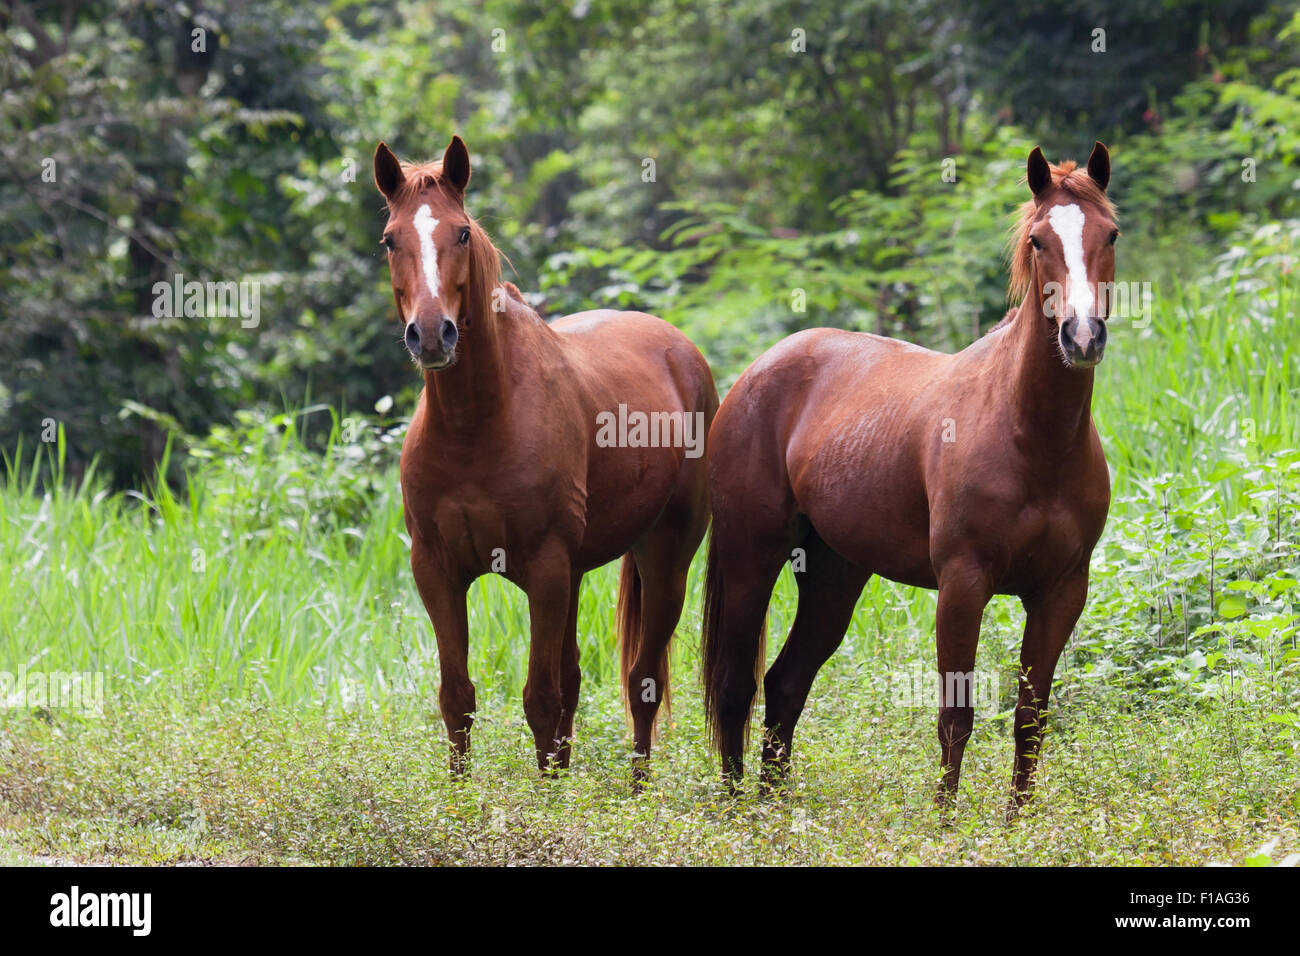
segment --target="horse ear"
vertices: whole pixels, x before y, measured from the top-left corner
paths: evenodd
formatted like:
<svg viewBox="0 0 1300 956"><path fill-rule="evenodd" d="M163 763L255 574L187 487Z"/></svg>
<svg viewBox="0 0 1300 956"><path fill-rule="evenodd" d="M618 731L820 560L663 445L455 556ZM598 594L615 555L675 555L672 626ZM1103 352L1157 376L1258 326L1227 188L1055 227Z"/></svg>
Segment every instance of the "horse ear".
<svg viewBox="0 0 1300 956"><path fill-rule="evenodd" d="M461 138L454 134L444 154L442 168L442 177L451 185L463 193L470 178L471 167L467 147Z"/></svg>
<svg viewBox="0 0 1300 956"><path fill-rule="evenodd" d="M1103 191L1107 188L1110 176L1110 160L1107 148L1101 141L1096 141L1087 163L1088 174Z"/></svg>
<svg viewBox="0 0 1300 956"><path fill-rule="evenodd" d="M1051 185L1051 174L1050 167L1040 148L1036 146L1030 154L1027 163L1027 181L1032 193L1037 198Z"/></svg>
<svg viewBox="0 0 1300 956"><path fill-rule="evenodd" d="M399 161L383 141L378 144L374 157L374 175L377 188L390 202L403 184L404 178Z"/></svg>

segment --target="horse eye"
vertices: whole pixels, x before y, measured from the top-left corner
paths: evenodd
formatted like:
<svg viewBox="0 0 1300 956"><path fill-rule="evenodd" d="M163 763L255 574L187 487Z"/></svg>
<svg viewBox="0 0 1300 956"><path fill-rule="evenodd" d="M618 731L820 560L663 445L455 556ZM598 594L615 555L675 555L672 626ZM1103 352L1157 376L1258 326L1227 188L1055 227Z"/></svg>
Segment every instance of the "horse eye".
<svg viewBox="0 0 1300 956"><path fill-rule="evenodd" d="M1113 246L1116 242L1119 235L1120 234L1118 230L1113 230L1109 237L1109 244Z"/></svg>
<svg viewBox="0 0 1300 956"><path fill-rule="evenodd" d="M381 240L381 244L385 246L387 250L391 252L395 247L393 236L385 234Z"/></svg>
<svg viewBox="0 0 1300 956"><path fill-rule="evenodd" d="M1038 238L1034 236L1030 236L1030 242L1033 248L1040 251L1043 247L1042 244Z"/></svg>
<svg viewBox="0 0 1300 956"><path fill-rule="evenodd" d="M462 227L458 239L459 244L465 245L469 242L470 234L470 229L467 227Z"/></svg>

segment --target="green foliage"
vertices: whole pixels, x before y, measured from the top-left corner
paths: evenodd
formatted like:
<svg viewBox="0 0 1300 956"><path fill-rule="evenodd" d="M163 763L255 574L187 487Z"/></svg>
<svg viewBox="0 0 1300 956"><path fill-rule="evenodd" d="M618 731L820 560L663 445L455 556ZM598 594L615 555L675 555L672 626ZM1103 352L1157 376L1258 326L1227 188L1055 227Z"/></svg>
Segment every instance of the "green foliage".
<svg viewBox="0 0 1300 956"><path fill-rule="evenodd" d="M1188 84L1244 61L1253 68L1267 71L1275 67L1285 39L1277 34L1291 16L1291 6L1259 0L1132 0L1119 4L1096 0L1076 0L1067 4L1044 4L1026 0L967 0L959 5L971 23L970 69L979 76L990 101L987 107L1046 137L1045 151L1074 147L1078 130L1101 139L1160 128L1167 104Z"/></svg>
<svg viewBox="0 0 1300 956"><path fill-rule="evenodd" d="M541 290L548 313L619 303L658 310L700 340L725 384L770 341L807 324L832 324L902 335L950 349L1001 317L1004 279L998 258L1026 147L1040 138L1053 156L1080 154L1095 137L1115 136L1115 184L1138 277L1176 273L1187 252L1295 215L1300 32L1292 9L1255 0L1212 8L1141 3L1116 12L1084 5L1026 18L1016 5L756 0L725 4L662 0L630 5L598 0L541 7L518 0L478 0L441 9L432 35L423 2L338 0L322 8L285 3L177 5L145 0L84 0L62 5L17 4L0 37L0 361L0 448L63 425L73 478L94 458L117 488L150 478L171 430L198 437L254 404L368 408L384 394L407 406L417 383L402 355L377 238L384 216L368 168L379 138L413 159L437 157L453 129L468 137L475 161L471 206L507 253L521 287ZM226 314L155 318L153 284L179 273L196 280L258 282L262 321L250 329ZM1092 24L1108 28L1108 53L1090 53ZM1137 120L1136 90L1153 115ZM42 179L48 157L58 176Z"/></svg>
<svg viewBox="0 0 1300 956"><path fill-rule="evenodd" d="M737 207L720 204L677 203L669 207L683 214L663 235L672 245L664 251L634 247L611 250L582 249L552 258L546 287L569 284L582 270L606 270L613 280L598 293L623 304L645 303L683 326L715 359L715 369L724 383L774 340L802 328L829 325L897 335L943 347L959 347L1005 315L1006 270L1001 255L1010 214L1025 198L1016 177L1030 146L1010 129L996 130L977 152L943 162L914 149L902 149L893 165L889 193L857 189L832 204L836 227L822 232L773 234L744 217Z"/></svg>

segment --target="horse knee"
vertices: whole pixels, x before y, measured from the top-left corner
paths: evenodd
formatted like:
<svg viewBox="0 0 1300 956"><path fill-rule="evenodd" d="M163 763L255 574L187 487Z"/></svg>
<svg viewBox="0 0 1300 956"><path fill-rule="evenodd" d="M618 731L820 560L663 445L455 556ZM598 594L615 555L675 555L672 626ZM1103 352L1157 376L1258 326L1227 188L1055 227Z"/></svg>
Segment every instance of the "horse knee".
<svg viewBox="0 0 1300 956"><path fill-rule="evenodd" d="M974 707L942 707L939 712L938 727L939 741L944 748L963 748L972 733L974 721Z"/></svg>

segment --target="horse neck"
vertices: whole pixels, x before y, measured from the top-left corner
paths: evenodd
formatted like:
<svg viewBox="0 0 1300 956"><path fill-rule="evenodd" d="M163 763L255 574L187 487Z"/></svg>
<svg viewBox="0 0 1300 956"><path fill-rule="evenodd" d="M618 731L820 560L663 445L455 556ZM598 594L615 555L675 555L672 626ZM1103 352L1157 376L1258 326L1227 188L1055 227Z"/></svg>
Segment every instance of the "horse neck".
<svg viewBox="0 0 1300 956"><path fill-rule="evenodd" d="M506 341L510 333L513 318L508 312L494 313L489 302L469 302L466 311L469 320L463 323L456 363L447 369L424 371L427 399L435 427L447 433L469 435L479 431L496 417L508 402L511 380L506 367Z"/></svg>
<svg viewBox="0 0 1300 956"><path fill-rule="evenodd" d="M1026 296L1013 322L1011 333L1013 337L1009 354L1012 367L1010 372L1018 438L1052 454L1065 455L1076 450L1089 440L1094 372L1092 368L1080 369L1067 366L1061 356L1056 339L1055 324L1044 315L1036 281Z"/></svg>

